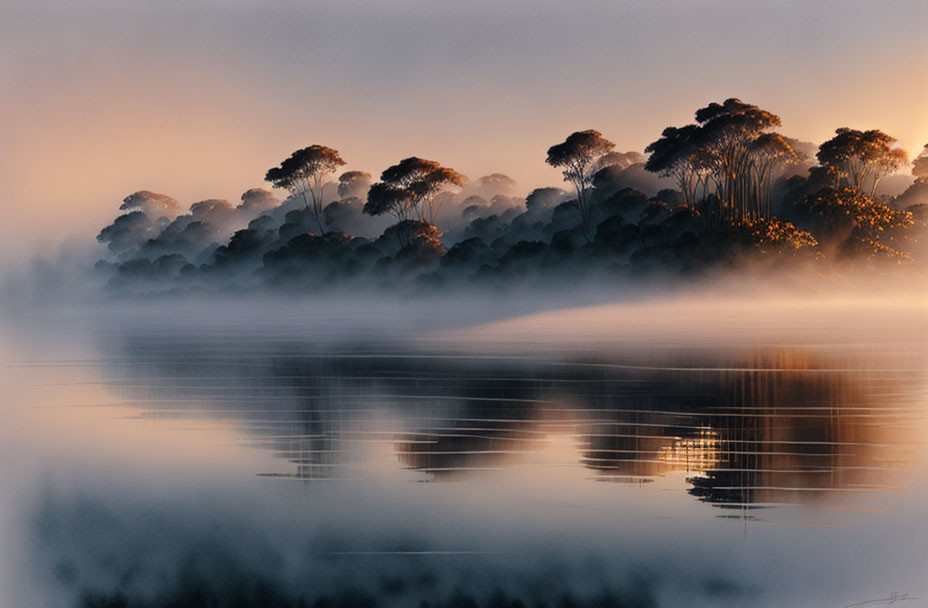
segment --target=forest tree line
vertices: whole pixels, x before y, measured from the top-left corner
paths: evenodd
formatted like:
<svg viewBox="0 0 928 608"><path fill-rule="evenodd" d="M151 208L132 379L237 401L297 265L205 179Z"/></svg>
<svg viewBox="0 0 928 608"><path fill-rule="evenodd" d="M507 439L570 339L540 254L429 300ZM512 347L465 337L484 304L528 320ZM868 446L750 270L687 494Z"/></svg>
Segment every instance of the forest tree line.
<svg viewBox="0 0 928 608"><path fill-rule="evenodd" d="M928 144L911 162L893 137L881 131L840 128L818 147L777 133L782 120L773 113L735 98L697 109L693 124L666 128L642 153L617 151L615 144L595 130L575 132L547 150L546 163L563 171L564 187L537 188L526 197L514 196L515 181L500 172L471 181L458 171L431 160L410 156L383 170L377 180L362 170L341 171L347 164L336 149L316 144L296 151L265 173L269 188L248 189L236 206L221 198L196 202L183 214L179 202L166 195L141 190L123 199L121 214L96 237L109 253L95 268L115 292L219 291L266 287L308 291L347 285L424 289L457 285L544 284L658 276L697 277L716 270L743 267L766 269L808 266L825 273L863 265L883 272L921 271L928 214ZM885 186L895 176L897 193ZM913 178L899 176L908 166Z"/></svg>

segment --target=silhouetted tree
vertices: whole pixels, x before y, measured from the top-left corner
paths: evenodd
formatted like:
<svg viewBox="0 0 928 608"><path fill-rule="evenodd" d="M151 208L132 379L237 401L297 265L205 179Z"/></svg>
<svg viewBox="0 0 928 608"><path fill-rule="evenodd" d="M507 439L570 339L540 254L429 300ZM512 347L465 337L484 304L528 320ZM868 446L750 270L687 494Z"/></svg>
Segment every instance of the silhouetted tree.
<svg viewBox="0 0 928 608"><path fill-rule="evenodd" d="M697 154L699 153L701 130L697 125L688 125L682 128L668 127L663 130L661 138L648 145L645 150L649 155L644 169L674 180L683 195L684 205L695 206L696 193L700 180Z"/></svg>
<svg viewBox="0 0 928 608"><path fill-rule="evenodd" d="M831 168L835 177L835 188L839 187L841 178L844 178L849 186L864 192L869 181L869 195L873 196L882 178L899 170L907 161L906 152L898 147L898 143L895 139L879 130L860 131L848 128L838 128L835 136L821 145L816 157L822 165Z"/></svg>
<svg viewBox="0 0 928 608"><path fill-rule="evenodd" d="M313 145L296 151L278 166L268 170L264 180L271 182L274 187L287 189L293 194L301 196L307 209L311 209L314 218L321 232L325 232L322 215L322 207L325 181L337 168L346 164L335 149L319 145Z"/></svg>
<svg viewBox="0 0 928 608"><path fill-rule="evenodd" d="M604 138L598 131L591 130L572 133L564 142L553 146L548 149L546 162L553 167L562 168L565 181L569 182L574 186L578 199L578 205L582 219L584 233L589 240L592 236L589 223L590 217L590 209L588 192L592 177L596 170L598 161L606 154L612 151L616 144Z"/></svg>
<svg viewBox="0 0 928 608"><path fill-rule="evenodd" d="M433 251L443 251L440 239L442 234L437 227L430 223L422 220L404 220L386 229L383 236L384 239L396 239L401 249L414 246Z"/></svg>
<svg viewBox="0 0 928 608"><path fill-rule="evenodd" d="M752 175L752 185L754 189L750 197L752 204L749 210L752 217L766 217L770 215L771 183L775 170L783 165L796 163L801 161L790 140L777 133L762 133L751 144L749 153L750 157L749 169Z"/></svg>
<svg viewBox="0 0 928 608"><path fill-rule="evenodd" d="M413 218L433 224L444 199L438 196L447 186L463 186L466 182L466 178L455 170L445 167L434 161L413 157L405 159L383 171L380 182L373 184L368 191L367 203L364 207L364 212L370 215L378 215L391 212L400 222Z"/></svg>
<svg viewBox="0 0 928 608"><path fill-rule="evenodd" d="M755 140L770 129L782 125L778 115L731 97L721 104L712 103L696 111L695 117L700 126L700 161L715 184L716 192L721 199L729 220L740 221L747 215L756 213L756 202L751 169Z"/></svg>

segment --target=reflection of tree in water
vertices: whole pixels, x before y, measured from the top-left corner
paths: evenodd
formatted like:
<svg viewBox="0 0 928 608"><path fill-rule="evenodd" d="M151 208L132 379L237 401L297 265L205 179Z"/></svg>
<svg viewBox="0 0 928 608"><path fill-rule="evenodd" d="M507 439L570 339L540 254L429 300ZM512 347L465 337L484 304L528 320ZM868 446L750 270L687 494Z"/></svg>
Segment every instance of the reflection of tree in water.
<svg viewBox="0 0 928 608"><path fill-rule="evenodd" d="M851 492L879 488L895 448L887 421L897 420L901 412L892 407L888 389L907 379L904 374L847 369L810 360L804 352L774 351L739 360L737 368L658 372L631 391L593 411L584 440L584 464L605 474L631 479L656 476L679 470L691 473L688 492L705 501L725 506L814 500L826 490Z"/></svg>
<svg viewBox="0 0 928 608"><path fill-rule="evenodd" d="M879 379L867 372L839 371L786 371L777 373L758 372L734 375L720 382L720 407L707 418L723 439L722 453L724 457L718 466L690 479L692 494L706 501L721 504L795 502L815 500L823 490L852 491L879 487L885 471L885 459L890 456L889 446L879 444L891 441L884 426L898 412L880 411L881 405L873 402Z"/></svg>
<svg viewBox="0 0 928 608"><path fill-rule="evenodd" d="M394 444L402 463L435 474L495 466L541 444L530 427L531 411L535 409L536 381L519 375L525 365L499 364L488 370L460 364L459 357L423 357L420 352L396 353L377 350L343 351L291 343L236 344L234 339L208 345L134 338L119 345L119 362L109 382L151 417L233 419L255 438L252 442L297 465L294 473L260 473L264 476L328 479L351 475L352 448L369 441ZM383 415L399 416L401 428L384 428Z"/></svg>
<svg viewBox="0 0 928 608"><path fill-rule="evenodd" d="M426 472L439 479L470 471L495 468L519 461L523 454L541 449L545 444L545 434L537 428L539 382L529 376L508 372L509 364L494 369L481 365L462 368L456 373L446 373L432 377L435 384L429 391L434 394L450 394L456 398L450 407L439 406L436 410L443 413L435 416L427 406L410 417L408 426L413 427L397 438L395 449L400 462L411 468Z"/></svg>
<svg viewBox="0 0 928 608"><path fill-rule="evenodd" d="M203 416L238 419L257 443L297 466L295 472L281 475L304 479L337 478L351 473L352 446L372 440L391 445L400 463L436 479L509 465L545 448L551 434L569 432L577 440L581 463L604 481L643 481L678 470L689 474L690 494L719 505L810 501L824 490L853 492L878 486L886 470L903 458L894 444L904 411L893 407L892 393L903 393L913 374L870 371L859 361L825 360L796 349L767 349L749 353L666 355L652 367L640 366L641 357L632 352L627 366L618 354L594 360L490 359L430 355L414 350L332 350L302 343L223 343L196 347L168 342L128 341L121 345L120 365L112 382L157 415L182 417L203 408Z"/></svg>
<svg viewBox="0 0 928 608"><path fill-rule="evenodd" d="M447 420L447 426L436 426L424 431L406 434L397 441L396 451L400 461L412 468L439 476L482 469L487 469L518 461L520 456L528 452L542 449L545 443L544 434L532 427L534 422L525 420L488 419L468 419L452 418Z"/></svg>

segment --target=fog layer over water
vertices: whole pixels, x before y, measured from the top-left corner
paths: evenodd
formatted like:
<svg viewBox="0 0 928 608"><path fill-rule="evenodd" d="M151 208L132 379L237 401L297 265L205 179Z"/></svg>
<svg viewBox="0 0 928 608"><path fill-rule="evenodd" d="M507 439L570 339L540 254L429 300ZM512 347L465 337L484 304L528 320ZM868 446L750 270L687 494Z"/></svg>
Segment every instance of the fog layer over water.
<svg viewBox="0 0 928 608"><path fill-rule="evenodd" d="M244 605L429 605L842 606L903 593L923 597L928 553L922 522L927 431L924 298L913 295L895 298L746 299L733 297L652 299L543 312L538 302L446 303L346 302L313 308L299 302L245 309L201 304L157 310L155 306L64 315L4 328L2 442L4 466L0 531L5 550L0 605L155 606Z"/></svg>

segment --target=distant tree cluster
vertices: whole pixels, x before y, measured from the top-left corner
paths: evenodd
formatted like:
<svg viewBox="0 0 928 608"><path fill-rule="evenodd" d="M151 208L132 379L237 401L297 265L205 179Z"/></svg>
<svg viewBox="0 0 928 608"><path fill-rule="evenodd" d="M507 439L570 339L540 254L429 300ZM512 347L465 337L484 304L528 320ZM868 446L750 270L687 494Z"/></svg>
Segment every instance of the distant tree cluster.
<svg viewBox="0 0 928 608"><path fill-rule="evenodd" d="M641 153L615 151L615 145L596 130L577 131L547 150L546 163L562 170L569 192L556 187L537 188L524 197L513 196L515 181L499 172L471 181L457 171L432 160L410 156L383 170L378 181L359 169L336 174L346 163L335 149L316 144L296 151L265 175L266 182L290 195L282 201L263 188L248 189L237 206L219 198L195 202L184 215L175 199L145 190L129 195L119 207L123 213L97 236L109 253L96 267L113 291L125 293L224 291L271 287L301 291L364 286L410 289L462 286L550 285L662 276L695 277L720 269L810 266L821 272L856 263L887 270L925 259L925 234L928 223L928 146L911 162L913 181L892 195L880 188L907 164L906 154L892 137L878 130L837 129L835 136L818 147L778 134L779 116L734 98L697 109L694 124L668 128Z"/></svg>
<svg viewBox="0 0 928 608"><path fill-rule="evenodd" d="M723 222L736 222L770 215L771 182L782 166L801 161L795 142L771 130L782 125L777 115L737 99L728 99L721 104L713 103L696 111L696 123L681 128L667 127L660 138L645 148L650 155L646 164L647 169L673 178L682 194L686 205L696 205L700 190L705 201L712 192L719 205L702 207L708 224L718 226Z"/></svg>
<svg viewBox="0 0 928 608"><path fill-rule="evenodd" d="M377 215L388 213L394 215L400 223L414 218L419 221L434 223L436 217L439 213L444 199L438 195L448 186L463 186L467 179L461 174L434 161L413 157L405 159L383 171L380 181L370 187L363 210L366 214Z"/></svg>

